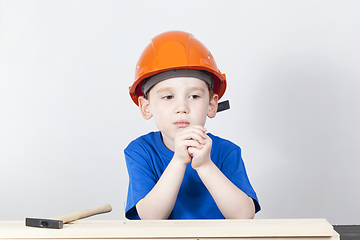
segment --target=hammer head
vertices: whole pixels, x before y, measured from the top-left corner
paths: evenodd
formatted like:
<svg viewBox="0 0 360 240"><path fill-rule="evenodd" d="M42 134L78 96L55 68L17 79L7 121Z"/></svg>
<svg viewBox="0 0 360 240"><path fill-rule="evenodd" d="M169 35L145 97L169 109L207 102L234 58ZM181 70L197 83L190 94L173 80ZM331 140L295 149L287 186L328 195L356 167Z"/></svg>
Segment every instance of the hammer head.
<svg viewBox="0 0 360 240"><path fill-rule="evenodd" d="M61 220L44 219L30 218L26 218L26 226L34 227L45 228L59 229L63 228L63 221Z"/></svg>

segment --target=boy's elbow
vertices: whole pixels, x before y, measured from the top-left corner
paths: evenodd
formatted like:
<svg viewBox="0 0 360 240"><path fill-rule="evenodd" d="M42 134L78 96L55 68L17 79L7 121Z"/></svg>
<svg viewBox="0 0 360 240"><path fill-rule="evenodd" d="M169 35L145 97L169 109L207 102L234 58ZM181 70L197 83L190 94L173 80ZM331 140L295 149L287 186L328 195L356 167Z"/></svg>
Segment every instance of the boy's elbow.
<svg viewBox="0 0 360 240"><path fill-rule="evenodd" d="M253 219L255 216L255 207L252 201L252 204L244 211L243 215L243 219Z"/></svg>
<svg viewBox="0 0 360 240"><path fill-rule="evenodd" d="M245 215L244 218L245 219L253 219L255 216L255 211L251 212Z"/></svg>
<svg viewBox="0 0 360 240"><path fill-rule="evenodd" d="M232 216L230 216L225 219L253 219L255 215L255 213L250 213L252 212L246 213L243 212Z"/></svg>
<svg viewBox="0 0 360 240"><path fill-rule="evenodd" d="M157 210L152 207L146 206L143 205L143 199L141 199L136 205L137 214L141 220L166 220L168 216L164 216L166 215L159 209Z"/></svg>
<svg viewBox="0 0 360 240"><path fill-rule="evenodd" d="M240 212L240 213L233 216L227 219L253 219L255 215L255 212L249 211L243 211L245 212Z"/></svg>
<svg viewBox="0 0 360 240"><path fill-rule="evenodd" d="M246 207L243 207L233 211L225 218L229 219L253 219L255 216L255 208L254 204L252 204Z"/></svg>
<svg viewBox="0 0 360 240"><path fill-rule="evenodd" d="M244 219L253 219L255 216L255 207L252 201L251 207L248 208L246 212L245 210Z"/></svg>

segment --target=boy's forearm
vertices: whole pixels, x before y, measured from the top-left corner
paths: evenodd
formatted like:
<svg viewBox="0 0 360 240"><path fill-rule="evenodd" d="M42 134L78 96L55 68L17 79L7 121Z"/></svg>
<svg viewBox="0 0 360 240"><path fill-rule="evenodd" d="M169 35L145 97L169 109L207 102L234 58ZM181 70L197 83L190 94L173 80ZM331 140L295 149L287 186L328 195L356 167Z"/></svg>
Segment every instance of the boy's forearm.
<svg viewBox="0 0 360 240"><path fill-rule="evenodd" d="M210 163L197 170L199 176L210 193L214 199L218 207L222 213L225 218L230 219L250 219L254 217L255 213L255 207L252 199L248 196L230 181L218 168L212 161Z"/></svg>
<svg viewBox="0 0 360 240"><path fill-rule="evenodd" d="M159 180L150 192L142 199L137 203L136 208L140 218L143 219L167 219L169 216L174 206L178 193L181 184L183 179L186 167L184 164L177 162L172 160L169 164L163 173Z"/></svg>

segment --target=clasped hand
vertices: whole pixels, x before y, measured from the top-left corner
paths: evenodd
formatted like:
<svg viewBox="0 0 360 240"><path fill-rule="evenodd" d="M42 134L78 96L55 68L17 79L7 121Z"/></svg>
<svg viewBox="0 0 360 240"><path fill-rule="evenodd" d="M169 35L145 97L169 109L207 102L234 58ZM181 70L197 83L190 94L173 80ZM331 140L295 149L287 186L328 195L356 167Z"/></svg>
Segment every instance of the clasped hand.
<svg viewBox="0 0 360 240"><path fill-rule="evenodd" d="M175 136L175 157L187 165L190 161L193 169L197 170L202 167L211 162L210 155L211 148L212 144L212 140L206 133L207 130L202 126L198 125L190 126L185 128Z"/></svg>

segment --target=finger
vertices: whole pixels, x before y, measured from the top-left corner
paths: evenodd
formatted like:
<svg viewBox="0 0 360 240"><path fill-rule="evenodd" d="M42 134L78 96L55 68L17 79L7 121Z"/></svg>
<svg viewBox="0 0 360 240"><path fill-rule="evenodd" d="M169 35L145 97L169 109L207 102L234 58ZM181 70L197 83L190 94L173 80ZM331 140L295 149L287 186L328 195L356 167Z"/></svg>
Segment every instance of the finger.
<svg viewBox="0 0 360 240"><path fill-rule="evenodd" d="M203 148L203 144L202 144L195 140L185 140L184 143L187 148L192 148L190 147L194 148L201 149Z"/></svg>
<svg viewBox="0 0 360 240"><path fill-rule="evenodd" d="M204 132L208 131L207 130L204 126L198 125L192 125L187 128L193 128L198 129Z"/></svg>
<svg viewBox="0 0 360 240"><path fill-rule="evenodd" d="M188 128L190 129L185 129L178 135L181 136L183 138L189 138L189 136L194 136L194 134L195 134L202 137L204 139L206 139L207 136L206 133L201 130L202 129L196 128Z"/></svg>
<svg viewBox="0 0 360 240"><path fill-rule="evenodd" d="M196 152L196 148L193 147L189 147L188 150L188 154L192 157L194 157L194 153Z"/></svg>
<svg viewBox="0 0 360 240"><path fill-rule="evenodd" d="M192 140L196 141L201 144L205 144L206 142L206 137L204 138L201 134L194 132L189 132L185 134L180 137L181 140L183 141L188 140Z"/></svg>

